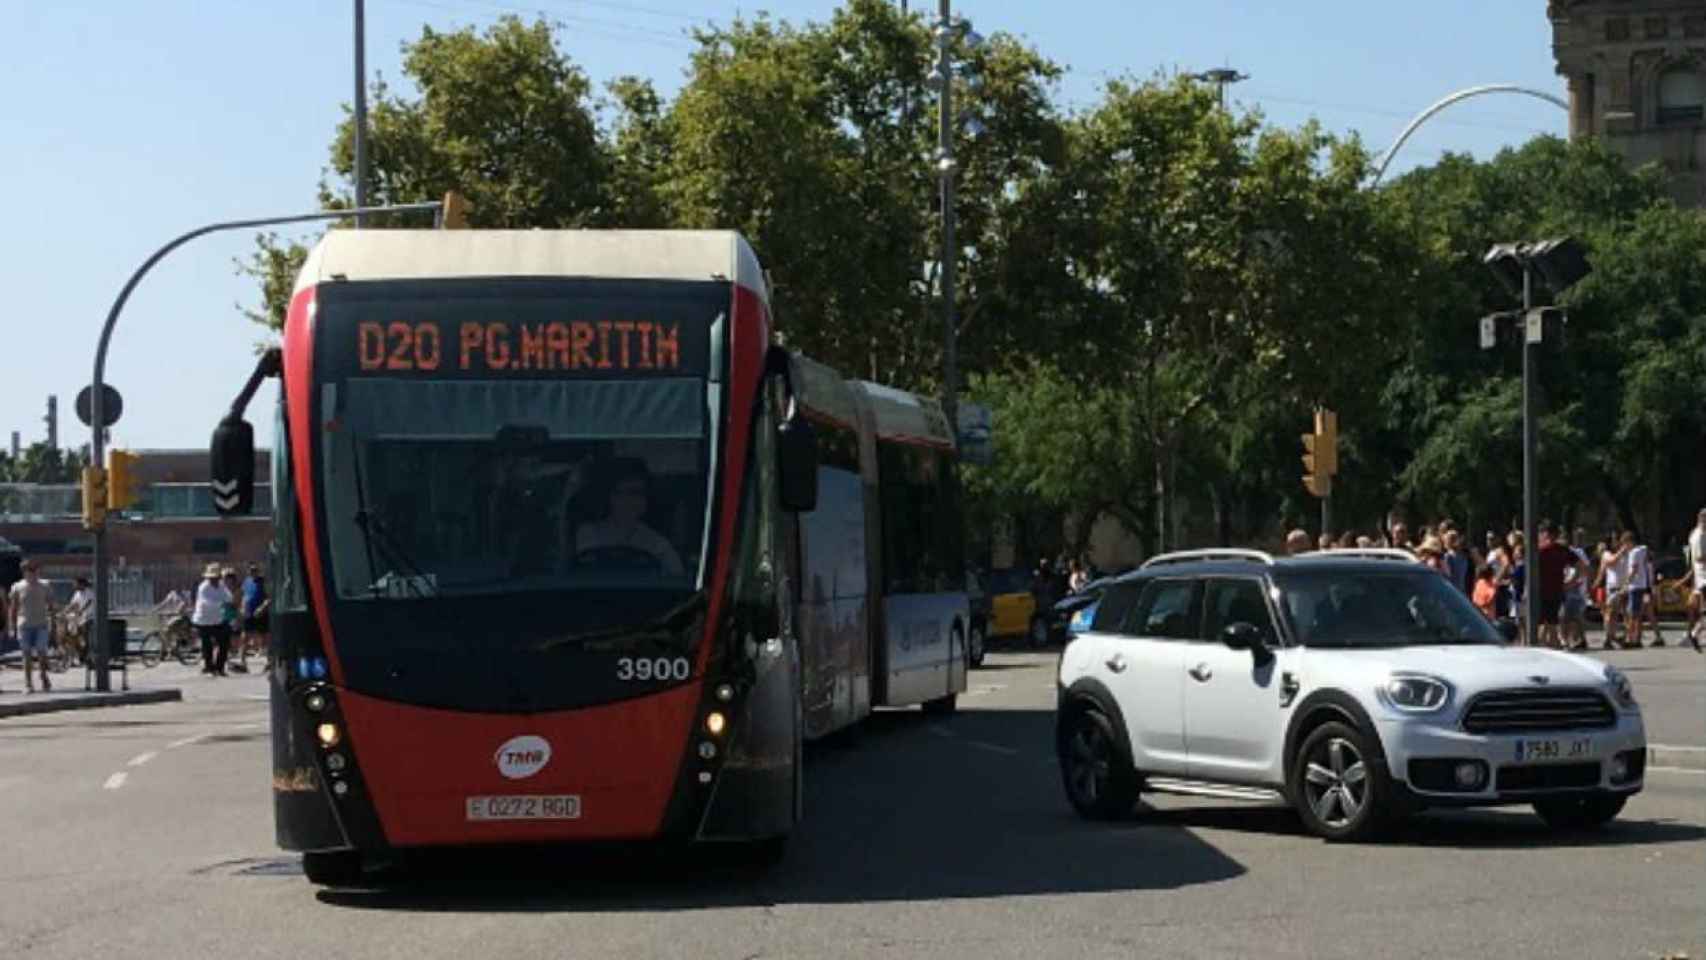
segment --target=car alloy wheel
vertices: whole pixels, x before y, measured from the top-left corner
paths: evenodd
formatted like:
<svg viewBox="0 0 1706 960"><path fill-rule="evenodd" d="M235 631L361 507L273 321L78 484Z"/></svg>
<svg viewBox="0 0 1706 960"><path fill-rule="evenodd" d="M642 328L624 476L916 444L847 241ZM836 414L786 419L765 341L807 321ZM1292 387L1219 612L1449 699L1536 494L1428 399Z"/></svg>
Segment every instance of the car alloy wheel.
<svg viewBox="0 0 1706 960"><path fill-rule="evenodd" d="M1136 776L1124 758L1107 718L1097 708L1085 707L1074 711L1060 742L1060 758L1063 781L1070 802L1082 816L1092 819L1112 819L1128 813L1137 799Z"/></svg>
<svg viewBox="0 0 1706 960"><path fill-rule="evenodd" d="M1324 741L1306 761L1304 784L1305 798L1318 819L1332 829L1345 829L1355 821L1368 800L1368 776L1367 765L1354 745L1344 738L1333 737Z"/></svg>

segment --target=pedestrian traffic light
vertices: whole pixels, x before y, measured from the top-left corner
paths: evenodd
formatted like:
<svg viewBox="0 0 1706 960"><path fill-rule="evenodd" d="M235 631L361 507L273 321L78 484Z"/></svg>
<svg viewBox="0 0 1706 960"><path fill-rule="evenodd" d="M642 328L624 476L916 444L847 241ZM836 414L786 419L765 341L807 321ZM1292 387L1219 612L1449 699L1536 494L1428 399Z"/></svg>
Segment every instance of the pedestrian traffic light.
<svg viewBox="0 0 1706 960"><path fill-rule="evenodd" d="M104 527L106 518L107 498L106 473L99 465L92 465L84 468L82 474L82 518L85 529L96 530Z"/></svg>
<svg viewBox="0 0 1706 960"><path fill-rule="evenodd" d="M140 501L140 486L134 470L140 461L139 455L118 450L109 451L106 475L106 505L109 510L124 510Z"/></svg>
<svg viewBox="0 0 1706 960"><path fill-rule="evenodd" d="M1337 430L1336 413L1330 410L1318 409L1315 414L1315 431L1301 436L1305 452L1302 459L1305 470L1303 482L1307 490L1314 496L1325 497L1331 493L1333 475L1337 474Z"/></svg>

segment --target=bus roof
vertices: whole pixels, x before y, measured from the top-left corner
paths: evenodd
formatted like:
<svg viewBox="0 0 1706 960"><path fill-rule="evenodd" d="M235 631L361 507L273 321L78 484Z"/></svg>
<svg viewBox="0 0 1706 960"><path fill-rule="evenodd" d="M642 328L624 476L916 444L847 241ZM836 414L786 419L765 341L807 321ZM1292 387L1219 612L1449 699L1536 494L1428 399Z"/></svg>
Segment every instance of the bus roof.
<svg viewBox="0 0 1706 960"><path fill-rule="evenodd" d="M879 438L923 444L952 450L956 447L954 435L948 430L946 418L938 400L867 381L850 381L851 387L863 391L874 415L876 433Z"/></svg>
<svg viewBox="0 0 1706 960"><path fill-rule="evenodd" d="M297 290L336 278L352 281L468 277L583 277L632 279L732 281L755 292L768 306L768 286L754 251L742 235L733 231L649 230L338 230L329 231L311 250L296 281Z"/></svg>

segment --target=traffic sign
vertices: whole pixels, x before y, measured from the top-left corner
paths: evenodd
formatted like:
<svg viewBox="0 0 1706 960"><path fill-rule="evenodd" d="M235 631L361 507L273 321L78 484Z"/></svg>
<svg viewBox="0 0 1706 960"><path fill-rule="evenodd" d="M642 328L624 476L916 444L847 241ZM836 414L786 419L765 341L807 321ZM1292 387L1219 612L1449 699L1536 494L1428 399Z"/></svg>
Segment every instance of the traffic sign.
<svg viewBox="0 0 1706 960"><path fill-rule="evenodd" d="M103 427L111 427L119 420L123 409L122 395L110 384L103 384ZM92 385L83 388L76 397L75 404L76 415L85 426L92 426L92 410L93 392Z"/></svg>

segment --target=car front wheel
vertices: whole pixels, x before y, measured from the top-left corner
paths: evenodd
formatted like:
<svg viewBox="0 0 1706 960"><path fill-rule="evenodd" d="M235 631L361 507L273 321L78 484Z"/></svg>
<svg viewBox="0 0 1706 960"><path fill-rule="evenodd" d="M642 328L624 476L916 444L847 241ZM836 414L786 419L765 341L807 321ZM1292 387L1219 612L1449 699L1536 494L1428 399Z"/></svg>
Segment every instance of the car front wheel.
<svg viewBox="0 0 1706 960"><path fill-rule="evenodd" d="M973 624L969 632L968 649L968 659L972 667L980 667L984 661L986 652L986 627L981 624Z"/></svg>
<svg viewBox="0 0 1706 960"><path fill-rule="evenodd" d="M1318 727L1305 739L1294 760L1292 780L1295 806L1308 829L1329 841L1357 841L1370 839L1377 835L1388 819L1392 790L1384 760L1374 751L1371 738L1348 724L1334 720Z"/></svg>
<svg viewBox="0 0 1706 960"><path fill-rule="evenodd" d="M1085 707L1075 711L1065 720L1058 747L1063 784L1069 800L1077 812L1087 819L1108 820L1126 816L1137 802L1139 791L1139 778L1120 746L1112 725L1101 711L1093 707Z"/></svg>
<svg viewBox="0 0 1706 960"><path fill-rule="evenodd" d="M1621 812L1627 801L1626 795L1597 794L1584 797L1562 797L1539 800L1534 803L1535 812L1551 827L1558 830L1577 830L1598 828L1612 820Z"/></svg>

